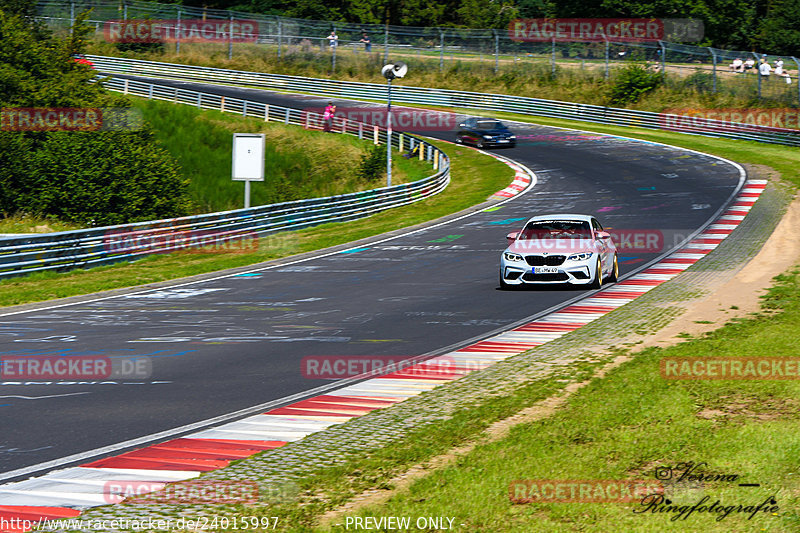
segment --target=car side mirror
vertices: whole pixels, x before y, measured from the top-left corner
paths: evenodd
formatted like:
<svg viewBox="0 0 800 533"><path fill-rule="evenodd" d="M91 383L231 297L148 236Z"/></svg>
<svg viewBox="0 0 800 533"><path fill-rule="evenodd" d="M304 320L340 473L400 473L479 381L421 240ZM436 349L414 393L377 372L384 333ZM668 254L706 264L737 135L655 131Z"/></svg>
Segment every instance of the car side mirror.
<svg viewBox="0 0 800 533"><path fill-rule="evenodd" d="M611 236L608 232L604 231L600 231L596 233L597 237L603 239L612 237Z"/></svg>
<svg viewBox="0 0 800 533"><path fill-rule="evenodd" d="M509 243L513 243L517 238L519 234L519 232L514 232L507 234L507 236L506 237L509 242Z"/></svg>

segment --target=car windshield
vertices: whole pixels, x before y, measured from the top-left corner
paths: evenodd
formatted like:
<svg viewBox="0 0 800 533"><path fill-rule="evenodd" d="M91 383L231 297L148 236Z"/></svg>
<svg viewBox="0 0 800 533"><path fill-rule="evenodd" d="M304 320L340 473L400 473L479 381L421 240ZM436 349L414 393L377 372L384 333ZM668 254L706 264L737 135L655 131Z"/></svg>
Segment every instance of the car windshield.
<svg viewBox="0 0 800 533"><path fill-rule="evenodd" d="M487 130L500 129L504 128L503 124L498 121L479 121L475 124L478 129Z"/></svg>
<svg viewBox="0 0 800 533"><path fill-rule="evenodd" d="M518 237L522 240L535 240L560 238L591 239L591 231L589 223L585 221L536 221L528 223Z"/></svg>

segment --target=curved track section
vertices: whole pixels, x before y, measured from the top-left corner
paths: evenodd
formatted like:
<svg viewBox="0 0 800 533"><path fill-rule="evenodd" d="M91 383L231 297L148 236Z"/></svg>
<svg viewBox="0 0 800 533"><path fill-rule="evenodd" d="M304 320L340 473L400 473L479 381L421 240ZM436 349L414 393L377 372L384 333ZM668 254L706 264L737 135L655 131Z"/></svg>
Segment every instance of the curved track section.
<svg viewBox="0 0 800 533"><path fill-rule="evenodd" d="M353 249L205 281L54 308L0 315L0 332L5 356L94 354L112 358L144 357L152 362L152 377L142 381L0 382L4 426L0 470L7 473L76 454L85 454L83 462L103 459L89 451L258 406L278 409L316 393L309 392L327 382L303 377L300 360L307 356L393 356L400 358L453 352L482 338L514 326L586 294L582 290L497 291L498 256L506 244L504 236L532 214L562 211L592 213L616 230L658 231L665 236L691 236L727 205L740 186L740 168L716 158L679 149L620 138L531 126L517 130L529 140L501 153L534 169L539 180L534 189L496 208ZM318 105L323 100L228 88L214 88L243 97L301 107ZM660 250L632 251L621 256L622 273L629 273L672 249L674 242L663 242ZM288 440L261 433L260 444Z"/></svg>

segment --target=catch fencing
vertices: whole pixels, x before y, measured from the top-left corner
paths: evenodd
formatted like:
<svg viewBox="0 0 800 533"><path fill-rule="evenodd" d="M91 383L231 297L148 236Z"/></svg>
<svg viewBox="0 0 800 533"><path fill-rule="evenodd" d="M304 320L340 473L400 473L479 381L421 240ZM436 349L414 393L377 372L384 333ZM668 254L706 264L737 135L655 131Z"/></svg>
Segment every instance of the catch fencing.
<svg viewBox="0 0 800 533"><path fill-rule="evenodd" d="M300 19L230 10L222 10L137 0L38 0L37 15L53 27L70 27L79 12L92 9L87 22L95 27L97 37L102 40L109 25L136 20L160 20L177 27L183 21L252 21L257 27L238 34L235 23L227 41L200 44L180 35L164 44L180 54L193 51L206 56L226 54L228 58L239 57L257 58L271 53L284 62L317 60L329 63L332 75L337 73L337 59L349 70L373 71L380 55L387 64L390 52L393 60L412 62L415 71L445 68L463 62L462 68L514 75L589 75L596 72L608 78L615 67L631 61L646 62L666 79L688 90L720 92L743 97L755 96L789 103L800 102L799 61L796 57L770 54L766 51L727 50L686 44L702 40L703 24L699 19L664 19L672 29L664 33L663 40L648 42L625 41L608 38L593 42L575 41L524 42L513 38L508 29L479 29L397 26ZM771 62L782 61L783 76L760 77L756 68L764 56ZM736 60L754 60L754 68L738 69L732 66ZM370 39L369 51L362 39L365 31ZM328 39L332 30L336 31L336 39Z"/></svg>

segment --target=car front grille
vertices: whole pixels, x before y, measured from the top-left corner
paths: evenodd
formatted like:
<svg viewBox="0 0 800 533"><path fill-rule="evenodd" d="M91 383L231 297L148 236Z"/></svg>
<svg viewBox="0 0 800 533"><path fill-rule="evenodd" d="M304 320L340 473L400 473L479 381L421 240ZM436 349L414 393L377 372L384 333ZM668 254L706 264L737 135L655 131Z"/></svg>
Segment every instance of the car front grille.
<svg viewBox="0 0 800 533"><path fill-rule="evenodd" d="M565 260L566 256L564 255L550 255L546 256L538 255L529 255L524 258L529 266L559 266L563 264Z"/></svg>
<svg viewBox="0 0 800 533"><path fill-rule="evenodd" d="M549 282L566 281L570 278L566 273L560 272L562 273L547 274L543 274L525 273L522 277L522 281L535 282Z"/></svg>

